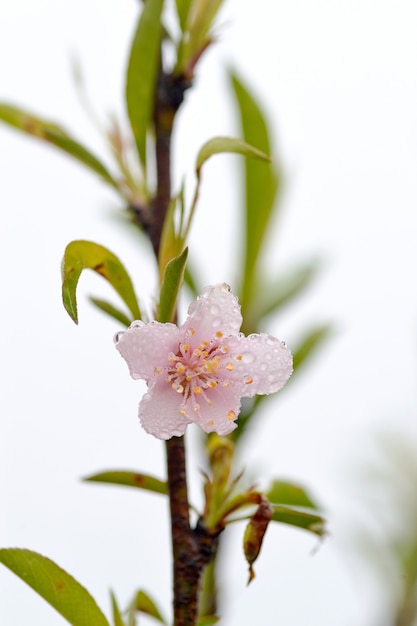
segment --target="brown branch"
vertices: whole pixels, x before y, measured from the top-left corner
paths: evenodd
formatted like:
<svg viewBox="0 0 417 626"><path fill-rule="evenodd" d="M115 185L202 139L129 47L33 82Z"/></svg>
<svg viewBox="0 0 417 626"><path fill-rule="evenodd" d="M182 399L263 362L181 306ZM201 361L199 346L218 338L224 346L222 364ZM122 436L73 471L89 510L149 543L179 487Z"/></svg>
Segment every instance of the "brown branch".
<svg viewBox="0 0 417 626"><path fill-rule="evenodd" d="M156 99L154 115L157 185L156 194L152 201L152 220L149 231L149 236L153 246L155 254L158 258L161 235L164 221L171 197L171 138L175 116L184 99L184 92L192 84L181 75L177 76L165 73L161 68L157 82Z"/></svg>

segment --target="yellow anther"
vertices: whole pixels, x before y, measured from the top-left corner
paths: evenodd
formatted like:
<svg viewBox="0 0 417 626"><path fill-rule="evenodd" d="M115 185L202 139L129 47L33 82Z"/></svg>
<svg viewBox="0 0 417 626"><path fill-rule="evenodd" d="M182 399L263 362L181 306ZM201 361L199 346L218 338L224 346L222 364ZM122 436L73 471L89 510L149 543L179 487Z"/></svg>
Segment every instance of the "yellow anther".
<svg viewBox="0 0 417 626"><path fill-rule="evenodd" d="M229 362L228 364L227 362L226 368L228 371L232 371L234 368L234 367L233 363Z"/></svg>
<svg viewBox="0 0 417 626"><path fill-rule="evenodd" d="M174 362L175 361L175 357L173 356L171 356L167 359L171 362Z"/></svg>
<svg viewBox="0 0 417 626"><path fill-rule="evenodd" d="M186 370L185 369L184 365L178 362L176 366L176 367L178 373L182 373Z"/></svg>
<svg viewBox="0 0 417 626"><path fill-rule="evenodd" d="M212 380L208 382L208 387L213 388L217 387L217 381L213 380Z"/></svg>
<svg viewBox="0 0 417 626"><path fill-rule="evenodd" d="M208 423L208 425L212 426L213 424L214 426L214 421L213 420L209 420Z"/></svg>
<svg viewBox="0 0 417 626"><path fill-rule="evenodd" d="M200 386L196 386L195 388L194 386L194 393L197 394L201 394L202 392L202 388Z"/></svg>
<svg viewBox="0 0 417 626"><path fill-rule="evenodd" d="M245 384L249 384L253 383L253 378L249 378L251 377L247 378L245 381Z"/></svg>
<svg viewBox="0 0 417 626"><path fill-rule="evenodd" d="M208 406L212 406L213 404L213 402L209 400L207 402Z"/></svg>
<svg viewBox="0 0 417 626"><path fill-rule="evenodd" d="M222 346L220 349L220 350L223 354L227 354L229 351L229 347L227 346Z"/></svg>
<svg viewBox="0 0 417 626"><path fill-rule="evenodd" d="M189 329L191 330L189 331L192 336L195 335L196 332L195 329L191 328L193 329Z"/></svg>
<svg viewBox="0 0 417 626"><path fill-rule="evenodd" d="M208 346L210 342L207 340L205 340L202 342L203 346Z"/></svg>
<svg viewBox="0 0 417 626"><path fill-rule="evenodd" d="M162 372L163 371L162 368L158 367L156 370L157 375L160 375Z"/></svg>
<svg viewBox="0 0 417 626"><path fill-rule="evenodd" d="M219 338L223 337L223 333L221 331L217 331L215 334L216 337Z"/></svg>
<svg viewBox="0 0 417 626"><path fill-rule="evenodd" d="M174 390L178 393L182 394L184 391L184 387L181 385L177 383L174 383L171 385Z"/></svg>
<svg viewBox="0 0 417 626"><path fill-rule="evenodd" d="M236 413L232 410L230 410L227 415L227 419L230 420L234 420L236 417Z"/></svg>
<svg viewBox="0 0 417 626"><path fill-rule="evenodd" d="M236 355L235 358L237 361L241 361L243 357L241 356L243 355L238 354L240 355Z"/></svg>
<svg viewBox="0 0 417 626"><path fill-rule="evenodd" d="M186 344L182 344L182 347L184 351L188 351L190 347L189 344L185 343Z"/></svg>
<svg viewBox="0 0 417 626"><path fill-rule="evenodd" d="M186 416L186 411L183 409L181 409L180 412L181 415Z"/></svg>
<svg viewBox="0 0 417 626"><path fill-rule="evenodd" d="M190 376L186 376L185 380L188 382L190 382L192 377Z"/></svg>

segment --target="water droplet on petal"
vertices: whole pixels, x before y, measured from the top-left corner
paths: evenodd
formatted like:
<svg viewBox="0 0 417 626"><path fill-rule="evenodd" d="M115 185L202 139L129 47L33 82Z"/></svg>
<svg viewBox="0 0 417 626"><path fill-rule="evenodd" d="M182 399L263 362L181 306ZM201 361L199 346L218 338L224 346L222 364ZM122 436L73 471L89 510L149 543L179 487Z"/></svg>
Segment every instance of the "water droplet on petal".
<svg viewBox="0 0 417 626"><path fill-rule="evenodd" d="M243 352L242 355L242 361L245 363L249 364L254 362L256 358L254 354L251 352Z"/></svg>
<svg viewBox="0 0 417 626"><path fill-rule="evenodd" d="M256 340L259 336L259 335L254 333L249 335L248 336L247 338L252 341Z"/></svg>
<svg viewBox="0 0 417 626"><path fill-rule="evenodd" d="M125 333L125 331L120 331L116 333L113 338L114 343L116 344L120 341L122 337Z"/></svg>
<svg viewBox="0 0 417 626"><path fill-rule="evenodd" d="M221 324L221 319L219 318L214 318L212 321L212 327L215 328L219 327Z"/></svg>
<svg viewBox="0 0 417 626"><path fill-rule="evenodd" d="M261 371L265 371L267 369L267 365L264 363L263 362L260 366Z"/></svg>
<svg viewBox="0 0 417 626"><path fill-rule="evenodd" d="M271 336L268 336L266 339L266 344L269 345L274 345L276 344L278 340L275 338Z"/></svg>
<svg viewBox="0 0 417 626"><path fill-rule="evenodd" d="M222 291L227 292L225 293L229 293L231 292L231 288L227 283L223 283L221 286Z"/></svg>
<svg viewBox="0 0 417 626"><path fill-rule="evenodd" d="M130 329L134 328L138 328L143 326L145 325L143 321L139 320L136 320L132 322L129 327Z"/></svg>
<svg viewBox="0 0 417 626"><path fill-rule="evenodd" d="M217 305L213 304L210 308L210 313L213 315L218 315L220 311L219 307Z"/></svg>

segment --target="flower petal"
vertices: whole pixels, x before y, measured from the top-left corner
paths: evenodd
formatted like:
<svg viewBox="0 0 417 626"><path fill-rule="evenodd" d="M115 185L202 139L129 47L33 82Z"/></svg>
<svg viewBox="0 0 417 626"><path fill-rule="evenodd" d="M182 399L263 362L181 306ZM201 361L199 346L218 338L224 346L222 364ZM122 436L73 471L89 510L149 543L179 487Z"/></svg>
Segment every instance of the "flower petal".
<svg viewBox="0 0 417 626"><path fill-rule="evenodd" d="M147 324L140 325L135 321L131 326L121 337L116 344L118 350L129 366L130 375L135 379L143 379L148 383L155 375L155 369L166 365L169 353L178 351L179 329L173 324L167 323L151 322Z"/></svg>
<svg viewBox="0 0 417 626"><path fill-rule="evenodd" d="M191 304L188 310L189 316L181 329L186 331L192 328L195 332L194 339L197 343L204 340L210 340L218 333L225 335L237 335L242 324L242 318L240 310L240 306L237 299L230 291L229 287L225 284L206 287L198 299Z"/></svg>
<svg viewBox="0 0 417 626"><path fill-rule="evenodd" d="M167 440L174 436L180 436L184 434L186 426L192 421L180 412L183 396L172 389L170 385L162 377L155 380L153 385L144 396L139 405L139 418L144 429L149 433L160 439Z"/></svg>
<svg viewBox="0 0 417 626"><path fill-rule="evenodd" d="M226 435L233 431L237 426L235 421L239 415L241 403L240 398L232 386L226 387L219 386L215 390L211 390L210 397L212 404L208 404L202 399L199 412L187 408L190 419L201 427L206 433L215 432L220 435Z"/></svg>
<svg viewBox="0 0 417 626"><path fill-rule="evenodd" d="M226 338L221 342L229 348L230 361L233 365L233 369L227 376L231 380L236 393L243 397L252 397L256 394L271 394L282 388L290 377L293 370L291 353L281 341L268 334L263 333L250 335L246 337L232 337Z"/></svg>

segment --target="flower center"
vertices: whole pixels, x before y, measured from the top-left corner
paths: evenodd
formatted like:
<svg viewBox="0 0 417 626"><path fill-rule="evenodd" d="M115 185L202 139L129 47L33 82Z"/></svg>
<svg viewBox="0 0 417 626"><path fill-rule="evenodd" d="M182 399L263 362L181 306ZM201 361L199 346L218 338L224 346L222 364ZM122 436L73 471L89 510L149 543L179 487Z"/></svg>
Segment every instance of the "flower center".
<svg viewBox="0 0 417 626"><path fill-rule="evenodd" d="M166 373L166 382L170 384L172 389L183 396L180 409L181 414L186 415L186 404L190 401L193 410L199 413L201 398L205 401L211 407L213 403L210 397L210 391L214 389L219 385L226 387L231 384L226 374L234 369L233 363L225 358L229 350L228 345L219 345L219 340L224 335L218 330L213 341L203 340L194 350L187 340L196 333L191 328L185 342L179 344L179 348L176 354L170 353L168 357L169 363L168 367L157 369L157 374Z"/></svg>

